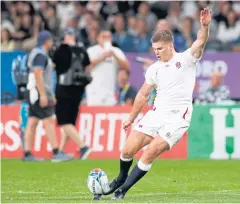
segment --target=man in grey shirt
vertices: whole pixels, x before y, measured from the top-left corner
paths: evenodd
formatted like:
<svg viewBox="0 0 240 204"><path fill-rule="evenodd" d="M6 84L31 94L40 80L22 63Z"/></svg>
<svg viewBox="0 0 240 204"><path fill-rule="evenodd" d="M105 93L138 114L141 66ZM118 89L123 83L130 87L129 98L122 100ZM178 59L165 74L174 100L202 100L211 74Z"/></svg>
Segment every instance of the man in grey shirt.
<svg viewBox="0 0 240 204"><path fill-rule="evenodd" d="M29 91L29 113L28 122L25 134L24 141L24 150L25 152L23 160L26 161L38 161L42 160L34 157L31 153L31 149L33 145L33 140L39 120L43 120L43 122L48 140L52 147L53 151L53 162L62 161L72 159L72 157L63 153L59 152L57 140L56 138L55 123L53 116L55 111L54 112L54 108L56 101L52 87L52 78L53 64L48 54L49 50L51 49L53 44L52 37L51 33L47 31L41 31L38 36L37 42L37 46L30 52L27 61L27 65L30 71L29 76L27 88Z"/></svg>

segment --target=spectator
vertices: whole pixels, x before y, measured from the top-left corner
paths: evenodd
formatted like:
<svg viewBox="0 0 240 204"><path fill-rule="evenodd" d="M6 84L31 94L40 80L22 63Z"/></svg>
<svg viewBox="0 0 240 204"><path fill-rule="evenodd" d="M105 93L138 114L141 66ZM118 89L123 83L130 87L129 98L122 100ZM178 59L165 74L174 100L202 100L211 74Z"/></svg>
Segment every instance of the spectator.
<svg viewBox="0 0 240 204"><path fill-rule="evenodd" d="M128 31L127 31L130 35L135 36L137 35L137 20L136 16L132 15L131 15L127 17L127 22L128 26L127 24Z"/></svg>
<svg viewBox="0 0 240 204"><path fill-rule="evenodd" d="M147 3L151 4L151 8L152 12L156 15L158 19L163 19L167 17L167 12L170 5L170 1L150 1Z"/></svg>
<svg viewBox="0 0 240 204"><path fill-rule="evenodd" d="M226 44L228 43L232 43L233 45L235 41L240 40L240 21L238 20L237 19L236 14L232 9L227 15L227 24L226 24L222 22L219 25L217 37L221 42Z"/></svg>
<svg viewBox="0 0 240 204"><path fill-rule="evenodd" d="M23 14L21 13L16 20L18 19L18 21L16 21L17 25L16 23L17 30L16 32L12 34L13 38L18 41L21 41L30 37L31 37L32 32L31 27L32 29L32 20L30 15L26 13L27 14Z"/></svg>
<svg viewBox="0 0 240 204"><path fill-rule="evenodd" d="M181 11L180 2L171 2L171 3L170 7L168 11L168 15L166 19L168 22L173 31L181 31L181 18L180 13Z"/></svg>
<svg viewBox="0 0 240 204"><path fill-rule="evenodd" d="M119 2L115 1L105 1L107 2L103 2L103 4L101 8L100 13L104 21L111 23L112 21L113 16L119 13L118 5L117 3Z"/></svg>
<svg viewBox="0 0 240 204"><path fill-rule="evenodd" d="M94 16L99 17L100 13L100 9L102 8L102 2L98 1L88 1L88 3L86 5L87 10L93 12Z"/></svg>
<svg viewBox="0 0 240 204"><path fill-rule="evenodd" d="M190 47L193 42L193 32L192 30L194 19L190 17L186 17L185 19L184 17L183 23L182 32L186 40L187 45L185 46Z"/></svg>
<svg viewBox="0 0 240 204"><path fill-rule="evenodd" d="M180 52L186 49L186 40L184 36L183 36L181 32L175 30L174 35L174 46L176 50L176 51ZM157 32L163 30L172 30L167 20L162 19L158 21L156 27L155 32Z"/></svg>
<svg viewBox="0 0 240 204"><path fill-rule="evenodd" d="M214 72L211 77L211 87L205 92L199 95L199 98L194 102L199 103L205 104L208 103L220 103L224 101L229 99L229 96L230 92L227 86L223 85L222 86L223 77L221 73L219 72Z"/></svg>
<svg viewBox="0 0 240 204"><path fill-rule="evenodd" d="M133 36L132 36L126 32L125 28L125 24L124 19L122 15L119 15L115 16L114 26L115 32L113 35L113 40L119 45L120 49L126 52L131 52L135 51L134 49L133 40Z"/></svg>
<svg viewBox="0 0 240 204"><path fill-rule="evenodd" d="M144 18L138 18L137 21L137 27L136 25L137 31L137 36L135 36L133 42L135 46L135 51L140 52L146 52L150 51L151 45L151 37L148 32L147 28L147 24Z"/></svg>
<svg viewBox="0 0 240 204"><path fill-rule="evenodd" d="M79 39L85 46L86 47L92 46L96 44L97 36L98 31L100 30L100 26L98 20L91 15L93 14L86 14L89 16L85 19L89 19L86 22L86 26L85 24L84 28L80 29L79 34Z"/></svg>
<svg viewBox="0 0 240 204"><path fill-rule="evenodd" d="M150 7L148 3L149 2L142 2L139 6L138 8L138 12L137 17L139 17L145 19L146 19L147 25L146 25L148 30L151 32L154 30L157 20L157 18L155 14L150 11Z"/></svg>
<svg viewBox="0 0 240 204"><path fill-rule="evenodd" d="M170 26L167 20L163 19L159 20L158 20L156 25L155 32L157 32L163 30L171 30Z"/></svg>
<svg viewBox="0 0 240 204"><path fill-rule="evenodd" d="M111 45L112 39L111 31L103 30L99 32L97 40L98 44L87 49L87 51L91 62L89 70L93 78L92 82L86 88L86 93L87 105L93 106L100 105L112 105L116 104L115 94L116 74L118 69L121 68L129 70L129 64L127 59L123 52L118 48Z"/></svg>
<svg viewBox="0 0 240 204"><path fill-rule="evenodd" d="M58 17L57 18L56 9L54 6L50 5L47 7L46 14L46 19L48 19L48 23L49 29L55 36L58 36L59 34L60 25L60 21Z"/></svg>
<svg viewBox="0 0 240 204"><path fill-rule="evenodd" d="M4 52L12 51L14 48L14 43L12 39L11 40L11 35L8 29L6 29L2 28L1 33L1 51Z"/></svg>
<svg viewBox="0 0 240 204"><path fill-rule="evenodd" d="M130 73L128 70L124 69L119 69L117 77L117 85L116 96L117 104L120 105L125 105L123 104L129 105L133 105L137 92L135 88L129 83L129 79Z"/></svg>
<svg viewBox="0 0 240 204"><path fill-rule="evenodd" d="M220 10L219 14L217 14L214 18L218 24L221 23L225 23L227 26L227 15L229 11L230 11L232 6L231 5L228 1L223 1L225 2L220 2L219 7L220 5Z"/></svg>

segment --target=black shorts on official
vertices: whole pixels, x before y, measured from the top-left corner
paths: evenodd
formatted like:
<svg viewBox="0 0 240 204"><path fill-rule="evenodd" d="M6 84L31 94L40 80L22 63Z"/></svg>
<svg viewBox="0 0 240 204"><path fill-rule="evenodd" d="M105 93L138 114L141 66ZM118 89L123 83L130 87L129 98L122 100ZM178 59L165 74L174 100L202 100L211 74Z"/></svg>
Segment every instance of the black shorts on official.
<svg viewBox="0 0 240 204"><path fill-rule="evenodd" d="M48 106L43 108L40 106L40 102L38 99L38 101L33 104L32 105L29 101L29 117L35 117L42 120L43 119L53 116L55 112L54 106Z"/></svg>
<svg viewBox="0 0 240 204"><path fill-rule="evenodd" d="M75 125L78 114L78 111L81 99L79 96L76 100L76 98L57 98L56 111L57 112L55 112L58 124L59 125L63 125L70 124Z"/></svg>

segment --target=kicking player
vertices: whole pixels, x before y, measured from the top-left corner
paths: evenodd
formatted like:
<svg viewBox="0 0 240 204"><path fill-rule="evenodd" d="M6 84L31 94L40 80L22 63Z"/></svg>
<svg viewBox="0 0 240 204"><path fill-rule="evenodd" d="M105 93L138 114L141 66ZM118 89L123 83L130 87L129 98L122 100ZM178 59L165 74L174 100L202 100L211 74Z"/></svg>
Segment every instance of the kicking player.
<svg viewBox="0 0 240 204"><path fill-rule="evenodd" d="M125 195L133 185L141 179L151 168L153 160L165 151L170 149L182 138L183 134L187 131L190 124L192 109L192 93L194 88L195 82L196 64L200 59L203 53L209 34L209 27L211 20L211 11L206 8L201 11L200 18L201 27L196 40L189 49L182 53L177 53L174 48L173 43L173 36L171 32L166 30L154 34L151 40L154 51L157 57L158 61L151 65L147 70L144 83L137 95L131 112L128 120L123 123L123 127L126 131L133 122L144 106L149 94L155 86L157 90L157 95L154 104L154 108L148 112L137 124L129 135L121 153L120 160L120 171L118 177L110 183L110 191L105 194L114 193L113 200L118 200L123 199ZM132 164L134 155L147 144L147 148L143 153L138 163L128 176L128 172Z"/></svg>

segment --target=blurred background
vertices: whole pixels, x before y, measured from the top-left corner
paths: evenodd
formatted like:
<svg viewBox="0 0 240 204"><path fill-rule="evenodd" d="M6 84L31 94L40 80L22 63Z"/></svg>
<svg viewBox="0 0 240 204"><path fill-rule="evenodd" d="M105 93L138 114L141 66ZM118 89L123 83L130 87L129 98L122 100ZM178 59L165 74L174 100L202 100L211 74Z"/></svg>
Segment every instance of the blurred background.
<svg viewBox="0 0 240 204"><path fill-rule="evenodd" d="M129 83L135 90L135 95L129 93L132 103L137 92L144 80L144 73L149 65L156 60L151 48L150 38L155 31L169 29L174 33L174 44L177 51L181 52L187 49L195 40L200 26L199 21L200 10L205 7L212 9L213 13L210 35L203 57L197 66L197 78L194 93L195 112L192 119L193 124L188 134L188 145L180 146L187 152L183 157L209 158L215 146L212 144L219 141L214 139L219 134L213 131L215 126L230 127L235 127L239 118L239 112L233 114L232 109L239 111L240 87L239 77L240 73L239 65L240 37L240 2L230 1L106 1L56 1L1 1L1 104L1 109L5 115L1 126L6 127L9 121L15 121L13 130L16 134L3 129L1 133L7 142L2 148L6 156L19 157L21 151L20 140L16 139L18 135L18 126L19 108L16 104L16 88L11 77L12 61L18 56L22 56L35 47L38 34L41 30L48 30L52 32L56 43L62 40L65 28L72 28L77 32L78 43L85 47L86 49L97 44L97 35L99 30L104 29L111 31L114 46L120 48L125 54L130 66L130 73L119 73L115 80L116 87ZM95 107L91 108L86 106L82 108L83 114L80 114L78 125L80 137L86 140L96 153L92 157L117 157L119 150L125 139L120 129L120 124L117 125L108 118L97 119L99 113L105 114L112 113L117 115L114 121L121 121L126 117L121 114L130 112L129 106L125 106L126 98L120 103L116 102L116 106L100 108ZM223 120L216 122L213 117L212 108L220 111L218 117L226 117L221 111L224 107L230 115L226 124L220 124ZM95 123L98 119L104 121L104 132L93 131L100 126L94 127ZM234 147L234 140L227 142L227 150L233 153L239 145ZM229 158L224 154L219 150L212 157ZM115 136L120 144L107 144L108 140L112 141ZM17 144L12 149L5 145L11 143L13 139ZM149 98L149 105L153 105L154 91ZM48 151L45 144L41 144L42 151ZM231 135L240 135L236 128ZM116 125L116 129L109 129L110 125ZM178 153L169 156L173 158L178 157ZM199 131L199 125L205 132ZM220 143L221 149L226 144ZM89 105L83 100L83 105ZM207 146L205 141L210 141ZM240 158L239 154L234 156Z"/></svg>
<svg viewBox="0 0 240 204"><path fill-rule="evenodd" d="M199 27L199 13L202 8L207 7L211 8L213 12L213 19L211 25L211 29L210 38L206 48L206 52L220 52L224 51L233 52L239 50L240 22L239 23L240 9L240 3L233 1L188 1L184 2L178 1L174 1L170 2L166 1L108 1L104 2L94 1L83 1L79 2L75 1L30 1L26 2L22 1L1 1L1 51L23 50L27 51L35 46L36 37L39 31L43 29L49 30L57 37L61 37L65 27L72 27L76 29L78 33L78 39L87 47L96 44L97 31L102 28L108 28L113 34L113 41L125 52L147 52L151 51L151 45L149 40L154 30L163 29L171 29L175 36L175 46L177 51L182 51L189 47L196 37Z"/></svg>

